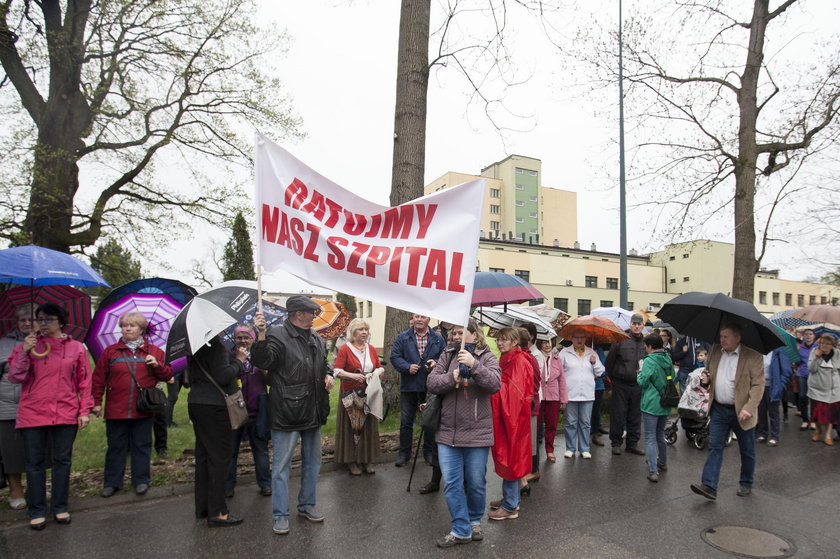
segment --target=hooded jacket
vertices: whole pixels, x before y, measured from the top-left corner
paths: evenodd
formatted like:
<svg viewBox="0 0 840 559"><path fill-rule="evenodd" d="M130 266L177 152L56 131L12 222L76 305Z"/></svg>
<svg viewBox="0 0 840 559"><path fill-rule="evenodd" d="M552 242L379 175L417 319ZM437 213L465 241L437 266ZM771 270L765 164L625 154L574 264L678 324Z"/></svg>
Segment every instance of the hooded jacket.
<svg viewBox="0 0 840 559"><path fill-rule="evenodd" d="M87 351L84 345L68 336L60 338L39 338L31 353L24 351L22 343L15 348L9 360L9 380L15 384L22 384L17 416L16 427L21 428L76 424L79 416L88 416L93 405L91 394L91 371Z"/></svg>
<svg viewBox="0 0 840 559"><path fill-rule="evenodd" d="M428 391L442 396L440 425L436 435L436 442L454 447L490 447L494 444L492 407L490 396L498 392L501 386L501 372L495 355L488 348L478 349L473 353L475 361L470 369L470 378L467 385L462 381L456 387L453 372L459 365L457 358L460 345L446 347L427 379Z"/></svg>
<svg viewBox="0 0 840 559"><path fill-rule="evenodd" d="M145 342L134 352L121 340L106 348L97 362L93 372L92 391L94 406L100 406L105 394L105 419L134 419L151 417L155 414L137 412L136 404L140 393L140 388L152 387L159 381L168 381L172 376L171 368L164 364L164 353L160 348ZM159 362L157 367L148 367L144 359L150 354ZM130 370L133 370L137 383L132 378Z"/></svg>
<svg viewBox="0 0 840 559"><path fill-rule="evenodd" d="M674 377L673 363L669 354L665 351L655 351L649 354L644 358L641 370L638 375L637 381L642 390L641 405L641 411L650 415L663 416L670 415L671 409L660 406L660 398L664 394L668 376Z"/></svg>

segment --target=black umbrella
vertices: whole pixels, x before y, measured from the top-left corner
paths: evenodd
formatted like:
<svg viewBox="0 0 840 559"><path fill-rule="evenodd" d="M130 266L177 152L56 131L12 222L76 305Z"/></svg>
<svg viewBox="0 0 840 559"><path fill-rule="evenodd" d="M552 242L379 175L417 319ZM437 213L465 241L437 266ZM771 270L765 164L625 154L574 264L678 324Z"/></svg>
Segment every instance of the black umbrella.
<svg viewBox="0 0 840 559"><path fill-rule="evenodd" d="M751 303L729 297L721 293L690 292L678 296L668 302L657 312L657 316L664 320L683 334L711 343L718 343L720 329L729 323L736 323L742 328L741 343L763 354L784 345L784 340L779 337L773 324L756 309Z"/></svg>

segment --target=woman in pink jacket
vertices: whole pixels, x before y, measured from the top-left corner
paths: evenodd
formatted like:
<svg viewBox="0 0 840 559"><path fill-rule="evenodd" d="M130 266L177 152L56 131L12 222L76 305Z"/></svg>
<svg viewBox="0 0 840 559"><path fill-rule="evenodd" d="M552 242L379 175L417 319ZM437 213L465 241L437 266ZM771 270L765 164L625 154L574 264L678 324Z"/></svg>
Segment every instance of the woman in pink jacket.
<svg viewBox="0 0 840 559"><path fill-rule="evenodd" d="M22 385L16 423L24 442L30 528L41 531L46 525L46 468L52 467L52 481L50 510L58 524L69 524L68 500L72 447L78 429L84 429L89 424L89 414L93 404L91 393L91 371L86 348L62 332L67 320L67 312L57 305L48 303L37 308L35 322L39 335L33 331L15 349L9 359L9 381ZM48 466L45 459L51 454L53 462Z"/></svg>
<svg viewBox="0 0 840 559"><path fill-rule="evenodd" d="M544 426L545 445L548 461L553 462L557 461L554 452L554 443L560 411L565 409L568 399L568 394L562 362L558 349L554 348L552 341L538 340L536 345L539 352L536 356L540 369L540 397L541 403L539 413L538 426Z"/></svg>

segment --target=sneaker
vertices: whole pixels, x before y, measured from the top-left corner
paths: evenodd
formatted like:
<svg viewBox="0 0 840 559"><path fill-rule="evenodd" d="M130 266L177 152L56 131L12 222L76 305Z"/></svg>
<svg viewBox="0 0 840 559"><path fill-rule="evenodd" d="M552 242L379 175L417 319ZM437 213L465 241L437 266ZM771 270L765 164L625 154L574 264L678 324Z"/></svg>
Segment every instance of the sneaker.
<svg viewBox="0 0 840 559"><path fill-rule="evenodd" d="M573 458L575 454L574 451L568 450L567 449L564 453L564 458L569 459Z"/></svg>
<svg viewBox="0 0 840 559"><path fill-rule="evenodd" d="M492 501L489 503L489 507L491 511L493 511L498 510L503 502L502 498L501 500ZM520 506L516 506L516 511L520 510Z"/></svg>
<svg viewBox="0 0 840 559"><path fill-rule="evenodd" d="M483 532L480 525L475 524L471 526L472 532L471 539L474 541L483 541Z"/></svg>
<svg viewBox="0 0 840 559"><path fill-rule="evenodd" d="M615 455L621 455L622 452L620 446L615 445L613 446L612 447L612 454Z"/></svg>
<svg viewBox="0 0 840 559"><path fill-rule="evenodd" d="M766 442L767 439L766 436L761 435L763 436L760 436L756 437L756 441L760 443L762 443Z"/></svg>
<svg viewBox="0 0 840 559"><path fill-rule="evenodd" d="M321 513L312 505L306 505L303 507L298 509L298 515L304 517L308 520L312 522L319 523L324 521L325 516Z"/></svg>
<svg viewBox="0 0 840 559"><path fill-rule="evenodd" d="M803 422L800 427L800 431L804 431L808 429L809 425L808 422Z"/></svg>
<svg viewBox="0 0 840 559"><path fill-rule="evenodd" d="M456 536L450 533L448 533L443 537L436 540L436 545L441 548L447 548L452 547L459 544L464 544L472 542L472 537L462 538Z"/></svg>
<svg viewBox="0 0 840 559"><path fill-rule="evenodd" d="M591 453L587 451L585 451L581 453L582 458L585 459L591 459L592 457Z"/></svg>
<svg viewBox="0 0 840 559"><path fill-rule="evenodd" d="M657 467L659 472L667 472L667 464L665 463L657 462Z"/></svg>
<svg viewBox="0 0 840 559"><path fill-rule="evenodd" d="M510 519L517 519L519 514L518 510L511 512L501 507L496 510L488 514L488 519L500 521Z"/></svg>
<svg viewBox="0 0 840 559"><path fill-rule="evenodd" d="M637 447L633 446L630 446L626 448L626 452L637 455L643 456L645 455L645 451Z"/></svg>
<svg viewBox="0 0 840 559"><path fill-rule="evenodd" d="M736 492L737 496L749 496L751 493L751 487L752 486L748 485L741 484L739 488Z"/></svg>
<svg viewBox="0 0 840 559"><path fill-rule="evenodd" d="M716 500L716 490L713 488L704 484L691 484L690 488L693 492L706 498L713 501Z"/></svg>
<svg viewBox="0 0 840 559"><path fill-rule="evenodd" d="M262 486L264 487L260 487L260 491L259 492L261 496L271 496L272 494L272 490L271 486Z"/></svg>
<svg viewBox="0 0 840 559"><path fill-rule="evenodd" d="M21 510L26 508L26 502L25 498L9 498L8 502L11 509L16 510Z"/></svg>
<svg viewBox="0 0 840 559"><path fill-rule="evenodd" d="M406 465L408 461L408 457L400 456L396 461L394 465L397 467L402 467Z"/></svg>
<svg viewBox="0 0 840 559"><path fill-rule="evenodd" d="M767 444L770 447L775 447L778 445L778 441L774 439L770 439Z"/></svg>
<svg viewBox="0 0 840 559"><path fill-rule="evenodd" d="M284 535L289 533L289 523L288 516L284 516L278 518L274 520L272 531L276 534L280 535Z"/></svg>
<svg viewBox="0 0 840 559"><path fill-rule="evenodd" d="M659 474L656 472L652 472L647 475L647 479L651 482L656 483L659 481Z"/></svg>

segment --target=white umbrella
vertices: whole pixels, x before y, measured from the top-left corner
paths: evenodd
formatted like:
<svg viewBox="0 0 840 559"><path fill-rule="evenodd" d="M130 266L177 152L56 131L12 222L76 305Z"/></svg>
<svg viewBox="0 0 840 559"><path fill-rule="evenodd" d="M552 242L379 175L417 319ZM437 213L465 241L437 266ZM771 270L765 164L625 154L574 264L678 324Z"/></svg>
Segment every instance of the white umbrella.
<svg viewBox="0 0 840 559"><path fill-rule="evenodd" d="M506 310L503 306L495 306L497 307L479 308L474 311L473 318L493 328L499 329L507 327L517 327L529 322L534 324L537 329L537 339L550 341L552 338L556 337L556 333L552 325L544 319L526 307L508 306Z"/></svg>

